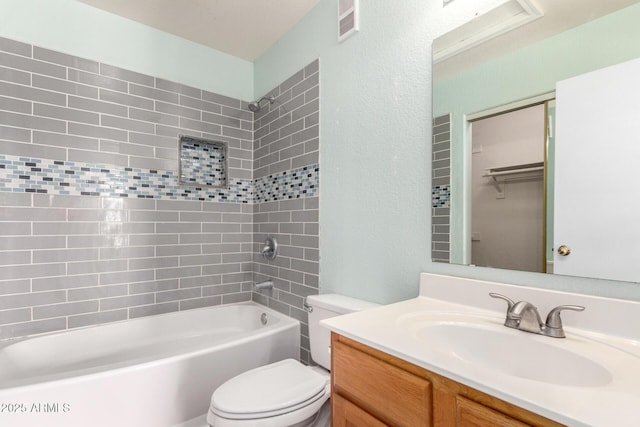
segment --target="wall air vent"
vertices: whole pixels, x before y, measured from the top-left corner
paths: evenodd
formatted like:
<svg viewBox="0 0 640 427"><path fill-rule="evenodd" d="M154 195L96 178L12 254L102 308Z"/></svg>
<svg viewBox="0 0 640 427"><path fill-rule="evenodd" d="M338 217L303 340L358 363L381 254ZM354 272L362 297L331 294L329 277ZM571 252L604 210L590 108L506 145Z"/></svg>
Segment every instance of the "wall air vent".
<svg viewBox="0 0 640 427"><path fill-rule="evenodd" d="M341 42L359 30L358 0L338 0L338 41Z"/></svg>
<svg viewBox="0 0 640 427"><path fill-rule="evenodd" d="M509 31L533 21L544 15L541 9L531 0L508 0L508 1L484 14L479 16L444 35L438 38L433 47L433 62L437 63L453 56Z"/></svg>

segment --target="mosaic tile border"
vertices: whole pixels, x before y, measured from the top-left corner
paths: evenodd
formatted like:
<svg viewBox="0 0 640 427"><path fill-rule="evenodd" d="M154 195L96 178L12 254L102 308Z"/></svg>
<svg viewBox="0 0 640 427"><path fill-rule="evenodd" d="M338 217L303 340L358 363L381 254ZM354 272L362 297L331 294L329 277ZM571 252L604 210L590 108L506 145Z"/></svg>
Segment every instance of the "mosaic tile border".
<svg viewBox="0 0 640 427"><path fill-rule="evenodd" d="M0 192L17 192L80 196L123 197L176 200L191 200L239 203L255 203L317 196L319 180L319 165L312 165L267 176L256 180L240 179L230 179L228 188L214 189L178 185L178 174L172 171L149 170L138 168L127 168L68 161L61 161L4 155L0 155Z"/></svg>
<svg viewBox="0 0 640 427"><path fill-rule="evenodd" d="M450 207L451 193L450 185L438 185L432 187L432 208L446 208Z"/></svg>
<svg viewBox="0 0 640 427"><path fill-rule="evenodd" d="M273 201L317 196L319 184L319 165L317 164L278 173L256 179L254 183L255 187L254 194L255 202L258 203Z"/></svg>

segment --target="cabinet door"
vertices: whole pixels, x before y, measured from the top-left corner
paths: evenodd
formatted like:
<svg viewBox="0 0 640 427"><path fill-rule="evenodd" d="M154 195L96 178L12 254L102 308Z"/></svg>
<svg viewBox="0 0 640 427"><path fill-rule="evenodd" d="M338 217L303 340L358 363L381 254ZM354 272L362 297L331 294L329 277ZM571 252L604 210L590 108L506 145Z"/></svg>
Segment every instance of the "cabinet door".
<svg viewBox="0 0 640 427"><path fill-rule="evenodd" d="M391 425L402 427L429 427L431 422L432 387L430 382L393 365L355 349L335 340L332 345L332 367L333 389L334 395L340 394L352 401L365 410Z"/></svg>
<svg viewBox="0 0 640 427"><path fill-rule="evenodd" d="M483 405L460 396L456 396L456 427L531 427L529 425Z"/></svg>
<svg viewBox="0 0 640 427"><path fill-rule="evenodd" d="M335 394L332 398L332 427L386 427L387 425L350 402L346 400L339 395Z"/></svg>

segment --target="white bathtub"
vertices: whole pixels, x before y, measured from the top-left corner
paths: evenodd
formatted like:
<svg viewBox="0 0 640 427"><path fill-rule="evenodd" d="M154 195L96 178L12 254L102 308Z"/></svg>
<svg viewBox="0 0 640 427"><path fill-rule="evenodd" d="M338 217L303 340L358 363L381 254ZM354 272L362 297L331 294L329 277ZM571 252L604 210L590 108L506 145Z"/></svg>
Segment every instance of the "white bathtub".
<svg viewBox="0 0 640 427"><path fill-rule="evenodd" d="M0 343L0 426L121 427L159 427L179 425L207 412L212 391L226 380L246 370L286 358L298 358L300 322L259 305L245 303L173 313ZM266 326L260 321L264 312L267 320Z"/></svg>

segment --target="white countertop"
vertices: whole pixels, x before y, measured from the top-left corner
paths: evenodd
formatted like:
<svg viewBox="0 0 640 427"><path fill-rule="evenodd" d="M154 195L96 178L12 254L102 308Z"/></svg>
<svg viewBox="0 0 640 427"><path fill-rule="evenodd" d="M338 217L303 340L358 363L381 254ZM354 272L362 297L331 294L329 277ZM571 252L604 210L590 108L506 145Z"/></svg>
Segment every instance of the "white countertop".
<svg viewBox="0 0 640 427"><path fill-rule="evenodd" d="M424 368L561 423L572 426L637 427L640 423L640 303L465 279L422 274L420 296L414 299L324 320L322 324L331 330ZM552 338L507 328L508 333L525 334L526 339L537 340L581 352L586 358L596 360L611 372L611 380L602 385L590 386L559 385L506 374L485 366L469 363L453 353L435 348L411 331L411 318L430 314L458 315L471 313L488 324L503 325L506 311L506 303L488 297L488 292L497 292L518 300L530 301L539 307L543 319L550 308L562 304L577 304L587 307L584 313L562 312L567 337L562 339Z"/></svg>

